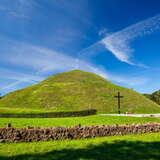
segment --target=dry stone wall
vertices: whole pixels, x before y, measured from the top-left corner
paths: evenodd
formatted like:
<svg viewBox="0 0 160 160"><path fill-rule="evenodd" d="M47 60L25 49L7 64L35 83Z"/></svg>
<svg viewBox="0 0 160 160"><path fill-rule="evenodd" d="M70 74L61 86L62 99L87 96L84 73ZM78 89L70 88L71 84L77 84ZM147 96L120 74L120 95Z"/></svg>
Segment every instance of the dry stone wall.
<svg viewBox="0 0 160 160"><path fill-rule="evenodd" d="M137 134L152 132L160 132L160 123L151 123L149 124L145 124L133 125L135 124L129 125L112 125L92 126L82 126L68 127L63 127L43 128L34 128L30 127L26 128L11 128L13 127L0 128L0 141L3 142L23 142L40 141L55 140L74 139L89 138L96 137L111 136L118 135Z"/></svg>

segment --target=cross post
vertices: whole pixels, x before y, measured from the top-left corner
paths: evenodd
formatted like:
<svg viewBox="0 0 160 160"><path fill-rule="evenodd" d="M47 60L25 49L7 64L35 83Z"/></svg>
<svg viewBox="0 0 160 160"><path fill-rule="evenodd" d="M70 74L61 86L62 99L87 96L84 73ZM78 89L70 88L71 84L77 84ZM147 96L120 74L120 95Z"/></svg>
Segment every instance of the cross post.
<svg viewBox="0 0 160 160"><path fill-rule="evenodd" d="M120 102L121 98L122 98L124 97L120 95L120 92L118 92L118 95L113 97L117 98L118 102L118 114L122 113L120 112L121 104L121 100Z"/></svg>

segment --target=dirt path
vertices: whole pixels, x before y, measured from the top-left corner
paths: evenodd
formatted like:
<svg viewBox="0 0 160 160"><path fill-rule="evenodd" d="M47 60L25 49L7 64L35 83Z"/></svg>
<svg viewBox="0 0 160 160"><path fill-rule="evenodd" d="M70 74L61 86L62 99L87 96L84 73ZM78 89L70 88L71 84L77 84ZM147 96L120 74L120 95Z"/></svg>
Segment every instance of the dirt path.
<svg viewBox="0 0 160 160"><path fill-rule="evenodd" d="M102 116L122 116L135 117L160 117L160 113L156 114L99 114Z"/></svg>

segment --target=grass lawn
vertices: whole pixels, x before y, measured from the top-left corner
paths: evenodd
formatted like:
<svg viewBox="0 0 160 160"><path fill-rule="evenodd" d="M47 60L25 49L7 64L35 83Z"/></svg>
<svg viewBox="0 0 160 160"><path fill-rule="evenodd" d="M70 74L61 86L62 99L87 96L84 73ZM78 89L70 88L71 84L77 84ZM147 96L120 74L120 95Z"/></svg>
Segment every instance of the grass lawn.
<svg viewBox="0 0 160 160"><path fill-rule="evenodd" d="M119 136L99 138L76 140L53 141L43 142L19 143L0 143L0 160L13 160L11 159L18 160L42 160L40 159L49 160L105 160L160 160L160 133L151 133L149 134L135 135Z"/></svg>
<svg viewBox="0 0 160 160"><path fill-rule="evenodd" d="M84 125L94 125L113 124L124 124L141 123L156 122L160 122L160 118L146 117L145 118L139 117L118 117L112 116L114 117L108 116L101 116L97 115L95 116L79 117L61 118L0 118L0 127L4 127L7 123L11 123L13 127L19 127L36 126L40 127L58 126L74 126L79 124Z"/></svg>

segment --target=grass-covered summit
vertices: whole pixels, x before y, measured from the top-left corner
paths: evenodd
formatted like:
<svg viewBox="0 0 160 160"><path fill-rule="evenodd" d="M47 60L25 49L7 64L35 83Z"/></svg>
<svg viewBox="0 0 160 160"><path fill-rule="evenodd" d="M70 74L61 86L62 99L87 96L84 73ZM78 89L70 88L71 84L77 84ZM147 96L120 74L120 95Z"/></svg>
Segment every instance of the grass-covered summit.
<svg viewBox="0 0 160 160"><path fill-rule="evenodd" d="M117 113L117 101L114 97L119 90L124 97L122 101L122 105L121 112L142 113L160 113L160 107L156 104L142 95L130 89L127 89L123 87L118 86L110 82L95 74L82 71L78 70L74 70L72 71L58 74L51 76L47 79L35 85L10 93L3 97L0 101L0 108L9 108L13 110L18 108L19 109L39 110L54 111L75 111L79 110L92 109L90 108L96 109L100 113Z"/></svg>

